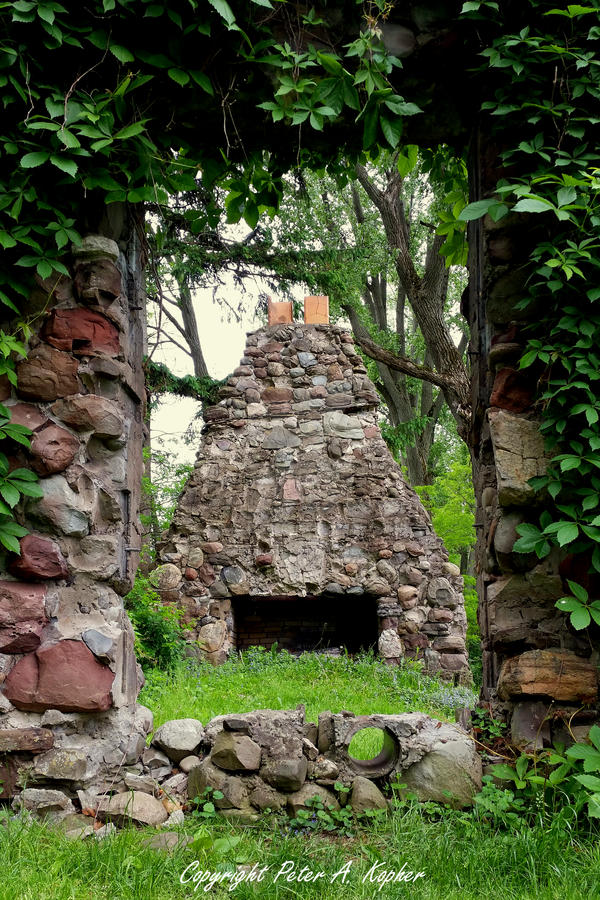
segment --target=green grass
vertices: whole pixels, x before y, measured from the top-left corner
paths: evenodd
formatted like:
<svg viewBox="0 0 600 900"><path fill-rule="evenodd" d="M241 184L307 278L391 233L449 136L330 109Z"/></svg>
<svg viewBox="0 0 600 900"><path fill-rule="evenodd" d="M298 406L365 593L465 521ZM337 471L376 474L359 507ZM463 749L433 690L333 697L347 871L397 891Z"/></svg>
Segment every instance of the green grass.
<svg viewBox="0 0 600 900"><path fill-rule="evenodd" d="M445 720L454 721L454 709L459 706L473 706L476 699L475 692L465 688L457 688L421 674L420 665L408 662L401 667L390 667L374 657L367 655L354 660L348 657L330 657L308 653L297 658L285 652L274 653L254 648L216 668L206 664L181 665L174 673L151 671L138 701L153 710L156 728L170 718L195 717L205 725L214 716L226 713L242 713L262 708L293 709L305 703L307 720L316 722L320 712L348 710L357 715L376 713L389 714L422 711Z"/></svg>
<svg viewBox="0 0 600 900"><path fill-rule="evenodd" d="M44 826L13 821L0 828L1 900L161 900L205 896L277 900L321 897L325 900L365 900L376 897L422 900L589 900L600 896L600 852L597 840L583 841L557 828L525 828L510 832L498 832L481 822L451 814L434 821L426 811L408 806L387 819L374 821L351 838L294 835L288 827L269 828L266 824L239 830L240 843L226 855L199 855L200 868L215 871L239 864L269 866L263 882L252 885L242 883L231 892L221 885L207 893L179 882L180 874L198 857L191 848L168 854L142 847L143 833L129 829L101 842L90 840L73 842ZM399 870L404 862L409 870L425 872L425 877L412 885L390 884L378 891L378 884L361 881L377 862L386 870ZM324 871L326 878L316 884L278 881L273 878L287 860L294 860L297 870L307 865L313 872ZM208 827L215 837L235 833L231 826L221 822L210 822ZM345 884L329 879L351 859L351 868ZM188 834L198 827L188 820Z"/></svg>

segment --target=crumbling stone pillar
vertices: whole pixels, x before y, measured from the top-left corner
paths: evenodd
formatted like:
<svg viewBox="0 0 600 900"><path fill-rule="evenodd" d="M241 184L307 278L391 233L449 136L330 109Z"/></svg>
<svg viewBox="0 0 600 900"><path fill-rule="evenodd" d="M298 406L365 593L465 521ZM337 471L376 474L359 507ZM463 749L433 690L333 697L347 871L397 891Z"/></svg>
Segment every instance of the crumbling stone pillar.
<svg viewBox="0 0 600 900"><path fill-rule="evenodd" d="M525 747L568 736L563 721L572 719L576 728L594 718L597 695L597 651L591 651L587 637L571 629L567 617L555 608L556 601L567 592L563 579L573 562L557 550L541 561L533 554L524 555L513 550L520 522L537 522L544 503L527 482L545 471L548 459L539 429L540 410L536 402L538 377L543 373L534 366L520 372L518 363L527 342L526 325L539 319L541 310L517 305L526 292L527 264L531 250L547 232L548 223L528 214L510 214L495 224L488 216L470 225L470 284L467 312L472 335L473 409L472 449L475 479L479 616L483 645L483 701L491 703L494 712L510 721L513 740ZM472 201L491 195L499 176L498 148L480 135L477 139L472 170Z"/></svg>
<svg viewBox="0 0 600 900"><path fill-rule="evenodd" d="M0 585L0 783L1 796L12 796L19 778L30 786L57 780L72 790L109 781L121 765L137 760L150 724L146 710L135 711L139 680L133 648L133 632L121 600L133 582L141 539L137 519L142 467L142 434L145 397L142 367L143 339L143 293L139 242L128 212L100 234L88 234L67 260L71 275L39 281L26 312L34 327L27 358L18 364L16 389L5 383L2 401L16 422L33 429L30 451L16 445L7 449L15 466L28 466L39 474L43 497L20 504L17 517L31 532L21 540L21 555L5 554Z"/></svg>

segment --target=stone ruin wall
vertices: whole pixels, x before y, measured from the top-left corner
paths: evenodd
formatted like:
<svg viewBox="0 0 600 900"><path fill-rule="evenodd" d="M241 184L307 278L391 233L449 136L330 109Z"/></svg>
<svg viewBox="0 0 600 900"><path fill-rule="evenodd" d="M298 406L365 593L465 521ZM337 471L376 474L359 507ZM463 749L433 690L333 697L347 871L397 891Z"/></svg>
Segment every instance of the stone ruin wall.
<svg viewBox="0 0 600 900"><path fill-rule="evenodd" d="M206 428L191 479L184 491L160 555L163 563L154 574L164 601L180 606L204 657L217 664L249 636L241 633L239 618L255 597L270 597L281 603L277 624L253 631L254 642L269 645L286 631L286 598L295 597L321 606L320 618L327 619L326 604L333 601L366 632L371 616L379 655L392 664L405 657L423 659L427 670L463 682L471 681L465 646L465 617L459 568L452 564L417 495L406 484L381 435L378 425L378 396L348 333L337 325L275 325L249 335L243 360L221 390L219 403L205 412Z"/></svg>
<svg viewBox="0 0 600 900"><path fill-rule="evenodd" d="M262 814L297 814L314 806L315 797L325 808L336 810L347 804L354 814L389 810L395 791L414 793L421 801L435 801L459 807L470 806L482 783L482 764L474 740L459 727L419 714L354 716L351 712L319 714L318 723L307 722L303 705L294 710L265 710L215 717L205 725L193 718L170 720L159 726L137 764L124 766L110 785L110 794L100 786L83 789L65 781L50 788L27 786L11 803L15 811L23 810L60 826L68 838L103 837L122 825L139 825L169 828L185 824L185 814L196 797L201 804L211 800L220 816L239 824L256 824ZM352 756L352 738L363 729L378 729L382 748L375 758L363 761ZM165 831L151 838L151 845L166 849L194 840L186 835Z"/></svg>
<svg viewBox="0 0 600 900"><path fill-rule="evenodd" d="M109 783L121 764L137 761L152 721L147 710L135 710L140 682L133 649L133 633L121 599L131 585L137 564L140 541L138 518L145 395L142 367L142 291L138 278L141 268L135 239L116 241L100 235L89 235L73 253L71 276L39 282L26 310L35 327L26 359L18 363L15 389L4 378L1 397L13 420L34 431L30 450L3 440L12 467L29 466L39 475L43 498L19 504L16 516L31 532L21 540L21 555L3 554L0 587L0 798L13 795L20 770L29 787L54 781L80 785Z"/></svg>
<svg viewBox="0 0 600 900"><path fill-rule="evenodd" d="M572 736L584 736L597 715L598 679L598 650L592 649L587 634L574 631L564 613L555 608L556 601L569 592L566 582L570 577L590 588L589 560L555 549L541 562L534 553L524 554L512 551L520 522L537 523L545 501L528 485L528 479L544 473L548 461L539 427L540 409L535 400L542 368L535 365L521 372L518 365L529 336L527 326L541 310L516 307L526 289L527 263L532 249L546 234L547 224L528 214L510 214L495 224L488 215L479 223L470 224L470 284L466 311L471 330L473 409L472 449L476 500L477 560L479 615L483 654L483 698L496 714L511 723L512 739L522 747L549 746L553 740L569 742ZM498 148L479 138L478 156L473 165L473 200L489 195L499 176Z"/></svg>

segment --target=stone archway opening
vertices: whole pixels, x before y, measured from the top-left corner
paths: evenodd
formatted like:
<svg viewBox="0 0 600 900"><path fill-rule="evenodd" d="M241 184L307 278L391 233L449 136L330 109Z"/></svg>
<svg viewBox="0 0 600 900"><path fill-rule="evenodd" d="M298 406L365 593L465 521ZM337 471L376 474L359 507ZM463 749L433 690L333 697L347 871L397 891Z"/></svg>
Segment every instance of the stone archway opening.
<svg viewBox="0 0 600 900"><path fill-rule="evenodd" d="M352 655L377 649L379 631L376 598L364 595L358 596L323 594L308 596L247 596L235 597L232 602L233 636L236 649L245 650L252 646L260 646L270 649L275 646L293 653L316 651L347 652Z"/></svg>

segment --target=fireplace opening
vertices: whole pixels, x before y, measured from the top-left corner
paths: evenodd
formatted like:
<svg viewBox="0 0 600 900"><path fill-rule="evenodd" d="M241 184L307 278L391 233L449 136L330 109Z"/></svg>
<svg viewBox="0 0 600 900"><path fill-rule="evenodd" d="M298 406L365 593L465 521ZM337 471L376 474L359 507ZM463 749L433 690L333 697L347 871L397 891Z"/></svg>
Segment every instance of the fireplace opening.
<svg viewBox="0 0 600 900"><path fill-rule="evenodd" d="M366 595L355 596L320 595L307 597L289 596L241 596L233 599L234 640L238 651L254 646L262 646L269 650L275 643L279 649L297 652L346 650L350 655L376 648L378 639L378 622L375 599Z"/></svg>

